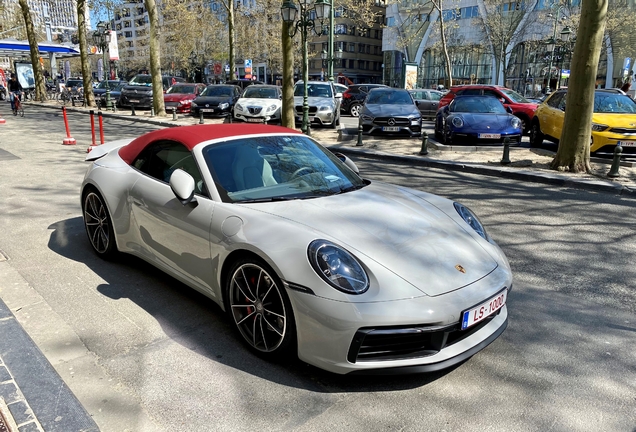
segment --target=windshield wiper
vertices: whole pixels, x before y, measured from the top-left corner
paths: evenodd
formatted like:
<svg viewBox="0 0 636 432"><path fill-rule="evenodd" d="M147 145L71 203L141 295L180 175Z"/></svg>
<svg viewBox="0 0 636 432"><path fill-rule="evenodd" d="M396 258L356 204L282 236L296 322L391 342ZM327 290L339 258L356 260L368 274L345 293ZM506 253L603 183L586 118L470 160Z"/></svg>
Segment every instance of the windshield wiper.
<svg viewBox="0 0 636 432"><path fill-rule="evenodd" d="M361 184L359 185L353 185L349 187L343 188L342 188L337 192L338 194L343 193L345 193L353 191L358 190L366 186L366 184Z"/></svg>
<svg viewBox="0 0 636 432"><path fill-rule="evenodd" d="M299 198L297 197L273 196L275 197L260 198L252 199L248 199L235 201L235 203L254 203L267 202L286 201L295 200Z"/></svg>

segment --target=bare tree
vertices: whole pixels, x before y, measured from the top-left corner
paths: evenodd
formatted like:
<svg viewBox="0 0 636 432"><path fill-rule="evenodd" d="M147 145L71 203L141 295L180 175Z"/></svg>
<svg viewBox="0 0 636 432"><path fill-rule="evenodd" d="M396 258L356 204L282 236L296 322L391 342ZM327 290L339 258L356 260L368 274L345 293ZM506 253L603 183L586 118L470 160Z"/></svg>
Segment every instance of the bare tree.
<svg viewBox="0 0 636 432"><path fill-rule="evenodd" d="M567 108L558 151L550 166L554 169L562 171L579 172L590 171L590 137L596 78L600 54L607 16L608 0L582 0L581 17L574 52L566 101Z"/></svg>
<svg viewBox="0 0 636 432"><path fill-rule="evenodd" d="M42 68L39 62L39 50L30 10L26 0L19 0L19 5L21 9L24 20L24 23L26 27L26 32L30 48L30 55L35 81L36 99L40 101L46 100L46 88Z"/></svg>
<svg viewBox="0 0 636 432"><path fill-rule="evenodd" d="M228 63L230 67L230 80L236 79L236 75L234 67L235 63L235 39L234 0L220 0L220 2L227 12L227 16L226 20L228 35Z"/></svg>
<svg viewBox="0 0 636 432"><path fill-rule="evenodd" d="M150 68L152 77L153 99L153 107L156 115L165 116L165 107L163 97L163 89L160 54L160 45L158 32L159 28L159 14L155 0L143 0L148 14L150 27L149 47L150 63Z"/></svg>
<svg viewBox="0 0 636 432"><path fill-rule="evenodd" d="M281 31L282 47L282 76L283 80L282 91L283 95L282 104L281 121L282 125L291 128L295 127L294 87L293 76L294 78L293 65L294 61L293 46L293 41L289 34L291 25L282 21Z"/></svg>
<svg viewBox="0 0 636 432"><path fill-rule="evenodd" d="M86 0L77 0L78 28L78 35L80 50L81 67L83 80L83 93L87 106L91 107L95 106L95 100L92 88L91 79L91 72L88 55L87 38L86 13Z"/></svg>

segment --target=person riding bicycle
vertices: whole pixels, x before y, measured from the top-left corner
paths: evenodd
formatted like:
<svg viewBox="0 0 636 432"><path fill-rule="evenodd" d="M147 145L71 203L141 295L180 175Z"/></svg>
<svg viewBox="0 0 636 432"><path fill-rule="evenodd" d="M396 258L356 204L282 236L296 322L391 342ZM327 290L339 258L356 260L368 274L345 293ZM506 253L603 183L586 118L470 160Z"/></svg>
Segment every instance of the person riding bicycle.
<svg viewBox="0 0 636 432"><path fill-rule="evenodd" d="M10 98L11 105L11 109L15 112L15 97L20 97L23 89L21 85L17 79L15 73L11 73L11 78L8 83L8 87Z"/></svg>

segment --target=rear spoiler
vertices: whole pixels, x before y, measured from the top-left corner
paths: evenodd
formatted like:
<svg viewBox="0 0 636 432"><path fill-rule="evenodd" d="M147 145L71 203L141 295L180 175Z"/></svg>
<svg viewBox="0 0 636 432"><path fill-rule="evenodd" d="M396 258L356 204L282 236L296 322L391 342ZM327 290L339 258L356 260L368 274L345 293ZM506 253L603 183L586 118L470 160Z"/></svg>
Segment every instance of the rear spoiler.
<svg viewBox="0 0 636 432"><path fill-rule="evenodd" d="M128 139L123 139L109 142L101 145L93 146L88 146L88 153L84 161L93 161L98 159L104 156L110 152L118 149L130 143L134 138L126 138Z"/></svg>

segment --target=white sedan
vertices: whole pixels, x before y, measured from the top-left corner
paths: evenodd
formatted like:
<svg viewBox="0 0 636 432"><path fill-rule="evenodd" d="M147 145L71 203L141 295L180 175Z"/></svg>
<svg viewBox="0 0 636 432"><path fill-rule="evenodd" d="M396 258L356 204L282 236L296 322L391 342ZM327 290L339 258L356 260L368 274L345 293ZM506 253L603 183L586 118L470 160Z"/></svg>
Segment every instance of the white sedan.
<svg viewBox="0 0 636 432"><path fill-rule="evenodd" d="M282 95L280 87L272 85L251 85L246 88L243 93L234 106L234 119L240 121L254 123L265 123L276 122L280 123L281 119Z"/></svg>
<svg viewBox="0 0 636 432"><path fill-rule="evenodd" d="M434 371L459 364L494 341L507 328L507 297L513 283L509 262L476 217L466 206L425 192L363 179L351 159L331 153L311 138L291 129L272 125L222 124L167 128L130 139L94 147L87 157L91 163L81 188L81 202L88 239L97 255L106 258L120 252L136 255L214 300L226 311L239 337L249 349L265 357L298 356L301 360L334 373L398 373Z"/></svg>

